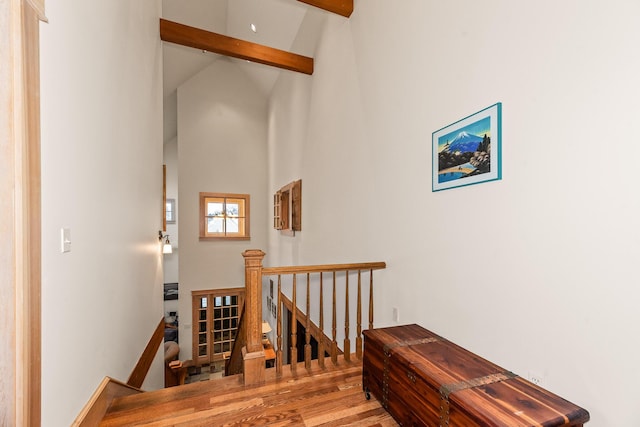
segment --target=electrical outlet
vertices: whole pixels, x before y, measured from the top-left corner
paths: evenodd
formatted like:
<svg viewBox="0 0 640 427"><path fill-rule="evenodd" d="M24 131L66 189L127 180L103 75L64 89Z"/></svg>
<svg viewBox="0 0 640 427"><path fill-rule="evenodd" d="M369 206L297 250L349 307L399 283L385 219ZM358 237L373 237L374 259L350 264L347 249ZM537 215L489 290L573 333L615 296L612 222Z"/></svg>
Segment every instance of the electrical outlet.
<svg viewBox="0 0 640 427"><path fill-rule="evenodd" d="M529 372L528 376L528 380L532 383L538 386L543 387L544 387L546 382L544 377L538 373Z"/></svg>
<svg viewBox="0 0 640 427"><path fill-rule="evenodd" d="M397 307L393 307L392 311L392 315L394 322L399 323L400 321L399 314L399 310Z"/></svg>

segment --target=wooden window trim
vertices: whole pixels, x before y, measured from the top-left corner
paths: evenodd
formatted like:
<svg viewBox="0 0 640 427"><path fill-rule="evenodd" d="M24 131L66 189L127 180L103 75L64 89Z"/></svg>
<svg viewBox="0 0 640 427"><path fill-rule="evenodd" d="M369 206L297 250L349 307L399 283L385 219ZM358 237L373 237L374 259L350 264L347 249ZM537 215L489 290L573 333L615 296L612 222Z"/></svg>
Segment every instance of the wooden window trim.
<svg viewBox="0 0 640 427"><path fill-rule="evenodd" d="M192 296L199 296L197 297L211 295L215 297L225 296L232 295L240 295L244 299L245 288L222 288L218 289L198 290L191 291Z"/></svg>
<svg viewBox="0 0 640 427"><path fill-rule="evenodd" d="M240 241L250 240L250 194L224 193L201 192L200 191L199 196L200 209L199 207L199 239L202 241L227 240L242 240ZM245 223L244 226L244 235L239 236L231 235L210 236L206 235L206 205L205 201L209 198L242 199L245 201L244 212Z"/></svg>
<svg viewBox="0 0 640 427"><path fill-rule="evenodd" d="M301 227L302 223L301 218L302 211L301 194L302 180L296 180L284 186L274 194L274 220L273 218L274 229L279 230L283 235L294 236L296 231L301 231Z"/></svg>

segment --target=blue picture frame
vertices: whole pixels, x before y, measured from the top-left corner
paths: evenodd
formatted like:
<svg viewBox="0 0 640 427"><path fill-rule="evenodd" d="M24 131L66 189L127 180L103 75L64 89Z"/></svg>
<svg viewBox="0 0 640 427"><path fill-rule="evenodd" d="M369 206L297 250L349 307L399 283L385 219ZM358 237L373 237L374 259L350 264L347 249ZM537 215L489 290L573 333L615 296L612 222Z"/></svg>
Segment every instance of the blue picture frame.
<svg viewBox="0 0 640 427"><path fill-rule="evenodd" d="M432 135L432 192L502 179L501 140L502 140L501 129L502 104L499 102L436 131Z"/></svg>

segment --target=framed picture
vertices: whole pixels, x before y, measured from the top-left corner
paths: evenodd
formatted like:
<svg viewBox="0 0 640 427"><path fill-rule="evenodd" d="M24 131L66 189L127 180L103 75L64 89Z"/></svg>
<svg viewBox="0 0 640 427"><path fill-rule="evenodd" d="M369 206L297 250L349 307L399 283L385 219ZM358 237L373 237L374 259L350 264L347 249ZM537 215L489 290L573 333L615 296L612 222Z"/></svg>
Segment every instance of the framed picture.
<svg viewBox="0 0 640 427"><path fill-rule="evenodd" d="M478 112L434 132L432 136L432 192L501 179L501 103L497 103Z"/></svg>
<svg viewBox="0 0 640 427"><path fill-rule="evenodd" d="M177 300L178 298L178 283L164 283L164 300Z"/></svg>

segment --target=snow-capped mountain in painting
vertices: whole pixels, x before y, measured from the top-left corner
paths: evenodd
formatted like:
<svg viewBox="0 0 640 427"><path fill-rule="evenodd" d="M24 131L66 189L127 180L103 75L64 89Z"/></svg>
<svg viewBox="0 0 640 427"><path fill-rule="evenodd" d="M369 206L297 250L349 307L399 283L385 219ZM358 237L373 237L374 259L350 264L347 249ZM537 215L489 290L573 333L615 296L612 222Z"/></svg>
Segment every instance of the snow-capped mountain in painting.
<svg viewBox="0 0 640 427"><path fill-rule="evenodd" d="M452 153L459 152L463 153L468 152L473 152L477 150L479 144L483 141L482 137L475 135L462 131L453 140L449 142L447 148L446 146L445 151Z"/></svg>

